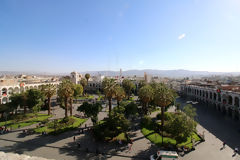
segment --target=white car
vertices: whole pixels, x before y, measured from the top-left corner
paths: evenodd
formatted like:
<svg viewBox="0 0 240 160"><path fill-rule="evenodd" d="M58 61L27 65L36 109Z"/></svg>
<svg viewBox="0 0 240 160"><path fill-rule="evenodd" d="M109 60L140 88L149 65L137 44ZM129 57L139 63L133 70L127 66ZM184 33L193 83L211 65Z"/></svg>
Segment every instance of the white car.
<svg viewBox="0 0 240 160"><path fill-rule="evenodd" d="M173 151L159 151L155 154L150 156L150 160L178 160L178 156L177 152Z"/></svg>

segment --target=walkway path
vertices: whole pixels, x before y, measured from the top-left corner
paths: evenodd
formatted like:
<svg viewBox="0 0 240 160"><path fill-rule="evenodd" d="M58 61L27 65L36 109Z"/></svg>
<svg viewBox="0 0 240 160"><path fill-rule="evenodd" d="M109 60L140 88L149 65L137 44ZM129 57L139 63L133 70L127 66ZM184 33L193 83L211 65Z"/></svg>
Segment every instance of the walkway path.
<svg viewBox="0 0 240 160"><path fill-rule="evenodd" d="M148 159L149 156L157 151L159 149L154 145L152 145L150 141L145 138L141 132L140 127L136 131L131 131L131 137L134 141L133 144L132 149L129 153L127 146L121 146L114 144L108 144L95 142L90 133L85 131L85 134L78 135L78 131L70 131L57 136L50 136L30 135L25 137L21 136L21 132L18 131L3 135L0 135L0 148L6 152L14 152L28 154L26 155L38 156L46 158L66 160L74 160L97 159L109 159L113 160L130 159ZM221 141L201 126L199 125L197 129L201 134L204 129L205 133L206 142L200 144L196 147L196 151L190 153L179 159L182 160L232 160L240 160L239 156L232 157L233 153L232 149L227 146L224 150L219 150L222 146L222 141ZM96 152L96 149L107 154L98 156L94 153L86 153L86 147L91 152ZM107 116L107 112L104 111L99 113L99 120L100 120ZM58 115L64 115L64 110L60 109L56 109L55 112ZM76 142L73 141L73 136L75 136L77 142L80 142L82 148L78 149ZM86 123L88 126L93 124L90 119L81 126L84 127ZM151 116L155 117L158 112L154 112ZM74 114L77 113L75 106Z"/></svg>

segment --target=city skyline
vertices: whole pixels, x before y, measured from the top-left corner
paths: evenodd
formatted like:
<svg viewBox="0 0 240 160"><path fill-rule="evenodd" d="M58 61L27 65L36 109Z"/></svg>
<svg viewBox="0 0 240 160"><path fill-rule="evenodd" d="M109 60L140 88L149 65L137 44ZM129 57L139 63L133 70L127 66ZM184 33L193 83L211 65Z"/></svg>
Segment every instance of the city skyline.
<svg viewBox="0 0 240 160"><path fill-rule="evenodd" d="M173 3L165 1L130 1L126 0L120 1L110 1L106 0L100 1L71 1L71 3L64 1L30 1L2 0L0 4L0 50L1 61L0 66L2 71L30 71L56 73L62 73L74 71L84 72L85 71L100 71L104 70L119 71L120 67L124 70L142 69L174 70L181 69L195 71L234 72L240 72L238 65L239 54L240 48L239 44L240 26L240 3L236 0L223 0L203 1L195 0L173 1Z"/></svg>

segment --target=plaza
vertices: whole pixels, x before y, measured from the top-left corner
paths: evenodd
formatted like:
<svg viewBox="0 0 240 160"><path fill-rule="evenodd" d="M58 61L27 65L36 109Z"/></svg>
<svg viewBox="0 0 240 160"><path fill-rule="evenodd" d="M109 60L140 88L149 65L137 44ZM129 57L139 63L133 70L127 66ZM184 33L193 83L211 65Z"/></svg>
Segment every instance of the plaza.
<svg viewBox="0 0 240 160"><path fill-rule="evenodd" d="M129 152L126 146L122 146L104 143L95 141L90 133L86 131L84 134L78 134L78 130L69 131L57 136L45 136L33 134L34 135L21 136L23 128L0 136L0 142L1 144L0 149L6 153L11 152L28 155L42 157L50 159L74 160L87 159L137 159L147 159L158 150L158 147L153 144L142 135L140 128L132 130L130 135L133 140L133 146L131 151ZM200 133L205 132L205 140L207 141L201 143L196 146L196 150L189 153L178 159L183 160L187 160L191 159L198 160L204 159L208 160L224 160L228 159L239 160L239 156L232 157L233 153L233 148L239 145L240 138L238 129L240 129L231 118L227 117L223 118L221 112L218 113L214 112L214 108L208 108L203 104L199 104L195 106L197 109L199 125L197 127L197 131ZM57 106L54 106L54 115L60 117L64 116L64 111ZM107 116L105 108L100 112L98 116L100 120ZM86 123L90 127L92 123L90 119L79 128L84 128ZM182 105L186 104L186 99L177 99ZM227 143L226 148L221 150L223 141ZM76 110L77 106L75 103L73 114L79 114ZM81 143L81 148L77 148L77 141ZM103 154L96 155L96 149ZM159 112L155 112L150 116L154 117ZM76 142L73 141L74 136L76 137ZM86 152L86 148L88 148L89 152ZM29 126L28 129L35 126ZM170 110L174 110L174 108L170 108Z"/></svg>

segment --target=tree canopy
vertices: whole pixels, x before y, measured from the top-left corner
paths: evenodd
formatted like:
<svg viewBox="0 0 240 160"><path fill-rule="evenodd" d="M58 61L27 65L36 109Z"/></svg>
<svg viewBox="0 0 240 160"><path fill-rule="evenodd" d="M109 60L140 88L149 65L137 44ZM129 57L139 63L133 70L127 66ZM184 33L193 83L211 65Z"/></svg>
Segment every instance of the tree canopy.
<svg viewBox="0 0 240 160"><path fill-rule="evenodd" d="M122 85L124 89L128 96L128 100L130 98L132 91L132 89L133 91L136 87L132 81L128 79L124 79L122 83Z"/></svg>

